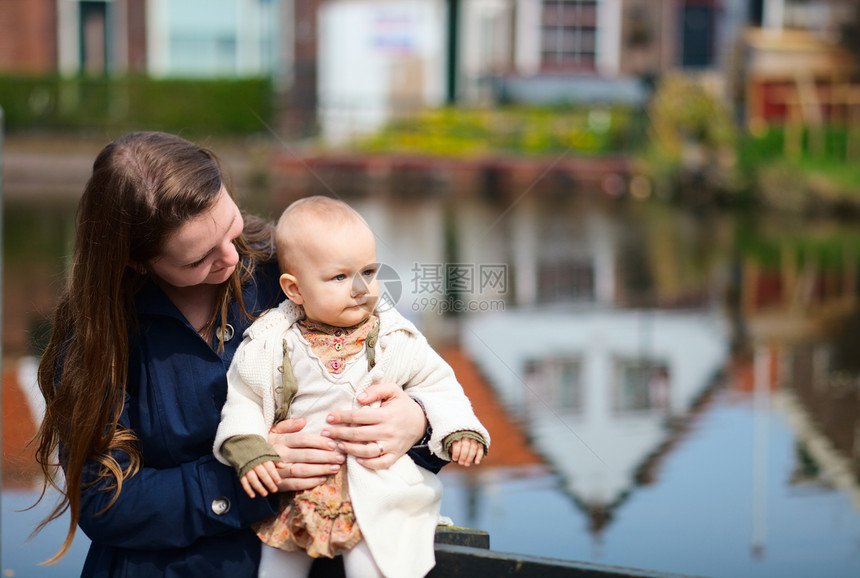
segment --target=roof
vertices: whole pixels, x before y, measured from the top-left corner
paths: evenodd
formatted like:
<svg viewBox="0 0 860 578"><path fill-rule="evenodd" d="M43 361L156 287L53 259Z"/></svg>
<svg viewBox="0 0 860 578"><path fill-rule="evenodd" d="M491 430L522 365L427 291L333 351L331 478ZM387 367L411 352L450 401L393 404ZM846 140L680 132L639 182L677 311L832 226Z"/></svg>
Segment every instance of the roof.
<svg viewBox="0 0 860 578"><path fill-rule="evenodd" d="M458 347L447 347L439 353L453 369L466 394L471 401L476 415L491 434L491 449L486 459L481 463L481 467L518 467L540 465L545 462L530 446L521 424L511 418L498 400L492 388L469 357ZM448 467L461 467L454 464Z"/></svg>

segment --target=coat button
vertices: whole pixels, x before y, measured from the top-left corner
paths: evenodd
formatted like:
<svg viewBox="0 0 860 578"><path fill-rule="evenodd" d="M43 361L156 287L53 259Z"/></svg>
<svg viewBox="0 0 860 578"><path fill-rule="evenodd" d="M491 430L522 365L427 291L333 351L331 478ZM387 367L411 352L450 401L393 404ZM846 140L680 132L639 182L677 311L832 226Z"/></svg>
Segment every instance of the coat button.
<svg viewBox="0 0 860 578"><path fill-rule="evenodd" d="M219 339L223 339L225 343L230 341L234 335L234 329L231 324L227 324L223 327L224 328L220 327L216 330L216 334Z"/></svg>
<svg viewBox="0 0 860 578"><path fill-rule="evenodd" d="M211 508L215 515L220 516L225 514L229 511L231 506L230 502L227 498L222 496L212 501Z"/></svg>

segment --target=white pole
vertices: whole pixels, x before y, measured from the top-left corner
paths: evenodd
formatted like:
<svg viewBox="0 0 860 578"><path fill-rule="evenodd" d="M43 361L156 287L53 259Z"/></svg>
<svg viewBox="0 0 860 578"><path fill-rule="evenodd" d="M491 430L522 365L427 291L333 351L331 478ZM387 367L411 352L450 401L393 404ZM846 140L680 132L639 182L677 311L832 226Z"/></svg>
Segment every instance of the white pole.
<svg viewBox="0 0 860 578"><path fill-rule="evenodd" d="M763 23L763 27L769 29L777 31L782 31L784 22L785 0L765 0L764 6Z"/></svg>
<svg viewBox="0 0 860 578"><path fill-rule="evenodd" d="M753 467L753 520L752 553L755 558L759 558L764 555L767 535L767 484L768 434L770 403L770 386L771 376L770 369L770 347L759 347L755 349L754 366L754 444Z"/></svg>

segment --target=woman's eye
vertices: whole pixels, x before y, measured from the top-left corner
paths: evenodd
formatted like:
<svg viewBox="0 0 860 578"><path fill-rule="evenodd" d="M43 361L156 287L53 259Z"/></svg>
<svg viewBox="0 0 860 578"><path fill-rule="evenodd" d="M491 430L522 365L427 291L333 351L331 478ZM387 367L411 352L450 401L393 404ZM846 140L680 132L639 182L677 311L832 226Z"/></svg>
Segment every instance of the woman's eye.
<svg viewBox="0 0 860 578"><path fill-rule="evenodd" d="M192 269L201 266L206 260L206 256L198 261L195 262L188 265L186 265L186 268Z"/></svg>

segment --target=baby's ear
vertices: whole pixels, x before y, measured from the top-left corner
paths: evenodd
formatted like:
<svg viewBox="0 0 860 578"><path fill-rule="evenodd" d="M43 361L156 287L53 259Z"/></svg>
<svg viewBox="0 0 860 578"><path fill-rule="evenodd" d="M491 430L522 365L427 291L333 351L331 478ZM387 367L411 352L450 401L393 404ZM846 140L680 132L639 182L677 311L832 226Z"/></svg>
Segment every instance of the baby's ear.
<svg viewBox="0 0 860 578"><path fill-rule="evenodd" d="M302 305L303 301L296 278L290 274L285 273L280 276L279 280L280 286L285 295L293 302L298 305Z"/></svg>

